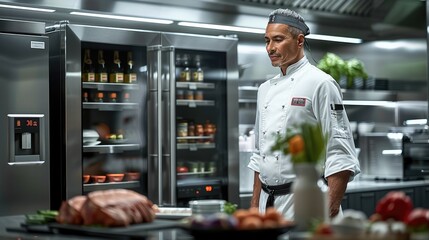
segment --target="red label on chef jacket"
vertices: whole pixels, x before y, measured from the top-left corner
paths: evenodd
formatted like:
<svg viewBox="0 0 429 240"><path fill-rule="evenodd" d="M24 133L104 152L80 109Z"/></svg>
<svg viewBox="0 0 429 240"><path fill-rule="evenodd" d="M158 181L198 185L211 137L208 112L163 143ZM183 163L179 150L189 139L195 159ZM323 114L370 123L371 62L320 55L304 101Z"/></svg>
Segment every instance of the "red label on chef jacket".
<svg viewBox="0 0 429 240"><path fill-rule="evenodd" d="M306 98L300 98L294 97L293 99L292 97L291 105L294 106L305 106L306 100Z"/></svg>

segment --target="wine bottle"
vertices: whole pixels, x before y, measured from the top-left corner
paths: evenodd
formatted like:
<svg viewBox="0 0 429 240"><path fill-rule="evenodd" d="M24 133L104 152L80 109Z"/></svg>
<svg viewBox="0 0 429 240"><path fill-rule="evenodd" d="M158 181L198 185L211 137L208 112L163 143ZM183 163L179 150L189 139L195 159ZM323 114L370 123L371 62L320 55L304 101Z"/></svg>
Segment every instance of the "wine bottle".
<svg viewBox="0 0 429 240"><path fill-rule="evenodd" d="M82 81L85 82L94 82L95 80L95 73L93 63L92 65L91 53L90 49L85 49L84 54L84 59L82 69Z"/></svg>
<svg viewBox="0 0 429 240"><path fill-rule="evenodd" d="M135 68L133 64L132 53L130 50L127 54L127 64L125 67L125 77L124 82L127 83L136 83L137 81L137 74L135 70Z"/></svg>
<svg viewBox="0 0 429 240"><path fill-rule="evenodd" d="M196 82L202 82L204 79L204 73L201 67L201 63L199 59L199 56L196 61L196 67L197 67L196 71L193 72L192 76L192 80Z"/></svg>
<svg viewBox="0 0 429 240"><path fill-rule="evenodd" d="M124 79L124 75L122 66L121 65L121 61L119 55L119 51L114 51L113 61L113 65L112 65L109 77L109 82L114 83L123 83Z"/></svg>
<svg viewBox="0 0 429 240"><path fill-rule="evenodd" d="M189 58L190 57L186 56L184 58L184 67L180 73L179 81L188 82L191 80L191 72L189 66Z"/></svg>
<svg viewBox="0 0 429 240"><path fill-rule="evenodd" d="M108 76L107 69L104 58L103 50L99 50L98 53L98 59L97 63L98 63L96 70L95 79L96 82L100 82L104 83L108 82Z"/></svg>

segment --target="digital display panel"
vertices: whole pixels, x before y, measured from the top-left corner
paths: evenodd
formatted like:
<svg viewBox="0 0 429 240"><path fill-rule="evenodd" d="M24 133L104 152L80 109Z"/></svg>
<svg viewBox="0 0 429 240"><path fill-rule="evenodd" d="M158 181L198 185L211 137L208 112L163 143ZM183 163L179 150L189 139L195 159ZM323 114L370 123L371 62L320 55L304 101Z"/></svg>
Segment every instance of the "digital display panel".
<svg viewBox="0 0 429 240"><path fill-rule="evenodd" d="M20 132L37 132L39 131L40 119L38 118L15 118L14 121L15 128L15 132L19 133Z"/></svg>

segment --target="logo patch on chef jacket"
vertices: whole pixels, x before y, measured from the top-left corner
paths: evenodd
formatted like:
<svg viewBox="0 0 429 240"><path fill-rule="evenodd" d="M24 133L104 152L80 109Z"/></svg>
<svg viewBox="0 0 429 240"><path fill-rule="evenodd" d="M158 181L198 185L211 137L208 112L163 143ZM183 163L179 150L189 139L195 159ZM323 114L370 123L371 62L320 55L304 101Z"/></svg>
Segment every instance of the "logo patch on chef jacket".
<svg viewBox="0 0 429 240"><path fill-rule="evenodd" d="M291 105L294 106L305 106L306 100L306 98L301 98L296 97L292 98L292 100Z"/></svg>

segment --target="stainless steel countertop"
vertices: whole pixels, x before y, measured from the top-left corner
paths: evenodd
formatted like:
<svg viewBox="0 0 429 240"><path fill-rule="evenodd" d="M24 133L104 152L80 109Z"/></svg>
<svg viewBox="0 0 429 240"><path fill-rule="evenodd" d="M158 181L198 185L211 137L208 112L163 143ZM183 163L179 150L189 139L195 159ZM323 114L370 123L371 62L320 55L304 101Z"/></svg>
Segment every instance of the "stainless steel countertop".
<svg viewBox="0 0 429 240"><path fill-rule="evenodd" d="M349 182L347 188L346 193L369 191L384 190L404 188L411 187L426 186L424 185L429 186L429 181L428 179L424 180L409 180L405 181L385 180L366 180L356 179L355 181Z"/></svg>
<svg viewBox="0 0 429 240"><path fill-rule="evenodd" d="M363 192L368 191L377 191L382 190L397 189L411 187L425 186L429 186L429 179L421 180L409 180L405 181L385 180L368 180L356 179L350 182L349 182L345 193ZM252 195L252 192L240 192L240 197L247 197Z"/></svg>

